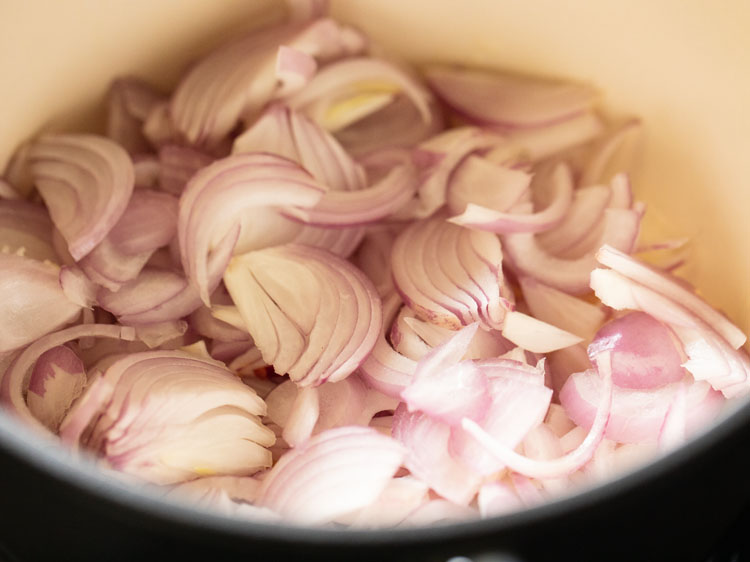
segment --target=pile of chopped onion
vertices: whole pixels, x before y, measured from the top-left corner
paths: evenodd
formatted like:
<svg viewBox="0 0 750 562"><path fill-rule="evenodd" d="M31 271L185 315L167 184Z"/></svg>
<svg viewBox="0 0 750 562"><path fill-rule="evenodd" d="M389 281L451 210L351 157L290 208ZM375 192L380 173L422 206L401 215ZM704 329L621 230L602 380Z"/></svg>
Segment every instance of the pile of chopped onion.
<svg viewBox="0 0 750 562"><path fill-rule="evenodd" d="M239 38L194 62L169 96L134 78L118 79L108 91L106 134L42 134L18 149L0 182L0 374L0 396L6 409L44 434L161 493L254 520L360 527L418 525L505 513L605 480L679 445L711 423L729 401L750 392L750 367L743 333L676 275L686 249L680 242L638 239L645 206L634 197L629 179L641 126L637 119L610 123L597 112L598 92L584 84L443 65L412 69L378 55L362 34L325 16L323 1L294 2L288 21Z"/></svg>

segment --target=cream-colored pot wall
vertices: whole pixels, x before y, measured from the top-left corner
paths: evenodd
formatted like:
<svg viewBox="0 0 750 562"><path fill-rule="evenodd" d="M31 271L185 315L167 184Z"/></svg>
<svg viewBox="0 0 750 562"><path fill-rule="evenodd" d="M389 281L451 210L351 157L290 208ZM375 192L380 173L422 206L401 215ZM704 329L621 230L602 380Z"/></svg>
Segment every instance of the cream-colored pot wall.
<svg viewBox="0 0 750 562"><path fill-rule="evenodd" d="M641 115L647 130L645 155L637 182L638 195L649 204L646 235L691 236L693 259L688 275L712 303L726 311L746 332L750 330L750 30L750 2L743 0L627 0L334 0L333 13L363 28L392 51L413 61L448 60L570 77L594 83L604 91L608 111ZM266 7L278 13L279 2L239 0L0 0L0 168L17 143L42 128L84 127L101 118L100 101L111 77L134 72L165 86L174 82L184 63L217 42L221 36L258 24Z"/></svg>

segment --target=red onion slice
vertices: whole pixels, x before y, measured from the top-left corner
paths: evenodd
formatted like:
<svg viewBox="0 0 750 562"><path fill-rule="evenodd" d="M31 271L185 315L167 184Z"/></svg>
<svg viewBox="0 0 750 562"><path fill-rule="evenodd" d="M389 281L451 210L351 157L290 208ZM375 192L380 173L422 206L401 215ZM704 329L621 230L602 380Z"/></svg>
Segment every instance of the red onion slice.
<svg viewBox="0 0 750 562"><path fill-rule="evenodd" d="M609 421L613 398L612 394L613 388L607 355L603 353L597 362L601 378L597 377L602 385L595 416L586 437L579 447L563 456L555 459L539 461L516 453L513 449L504 445L495 439L471 419L465 418L462 422L463 429L467 432L490 453L512 470L531 478L555 478L564 476L578 469L590 460L596 448L601 441Z"/></svg>
<svg viewBox="0 0 750 562"><path fill-rule="evenodd" d="M208 306L209 298L207 263L210 255L230 232L242 224L244 251L250 246L261 247L265 245L288 241L288 232L269 232L261 222L241 224L242 215L250 209L269 208L266 214L275 215L274 208L281 206L311 206L318 202L325 189L297 164L282 157L269 154L251 153L230 156L200 170L190 181L181 198L178 221L178 232L182 263L189 281L198 291L202 301ZM281 241L272 239L282 237ZM286 220L278 216L279 221Z"/></svg>
<svg viewBox="0 0 750 562"><path fill-rule="evenodd" d="M269 107L254 124L234 141L232 152L236 154L261 151L276 154L297 162L323 184L335 191L357 191L364 188L366 184L365 174L363 170L330 134L306 116L277 103Z"/></svg>
<svg viewBox="0 0 750 562"><path fill-rule="evenodd" d="M423 177L418 188L419 202L413 214L417 218L428 217L445 204L454 174L459 173L459 166L474 153L499 146L506 147L508 142L499 135L474 127L463 127L442 132L428 139L419 145L419 149L424 155L431 156L431 162L423 172ZM459 183L471 180L477 172L469 162L468 178L458 179ZM480 170L483 177L489 170Z"/></svg>
<svg viewBox="0 0 750 562"><path fill-rule="evenodd" d="M614 384L623 388L646 390L682 380L685 374L682 365L682 358L676 337L668 327L644 312L631 312L603 326L597 333L589 347L589 355L593 356L604 351L609 351L611 356L612 374Z"/></svg>
<svg viewBox="0 0 750 562"><path fill-rule="evenodd" d="M0 253L0 291L4 296L0 301L0 353L10 351L29 344L46 334L71 322L80 314L81 306L69 300L59 284L59 268L47 262L44 263L17 255Z"/></svg>
<svg viewBox="0 0 750 562"><path fill-rule="evenodd" d="M591 186L575 190L573 200L568 211L558 225L546 232L540 233L537 238L539 243L548 253L559 256L574 246L582 240L602 221L605 209L609 206L612 193L609 187L603 186Z"/></svg>
<svg viewBox="0 0 750 562"><path fill-rule="evenodd" d="M561 163L555 167L549 178L550 202L543 210L530 214L507 212L482 206L469 201L465 211L461 215L450 217L449 222L474 229L504 234L519 232L541 232L552 228L560 223L570 206L573 193L573 181L569 168ZM521 212L521 205L516 208Z"/></svg>
<svg viewBox="0 0 750 562"><path fill-rule="evenodd" d="M283 214L288 217L310 225L335 227L358 226L376 222L395 213L410 201L414 193L415 179L415 171L409 162L392 169L387 176L371 187L354 192L332 191L326 193L316 205L309 208L287 208Z"/></svg>
<svg viewBox="0 0 750 562"><path fill-rule="evenodd" d="M546 323L550 324L586 340L591 340L606 318L606 314L602 307L587 302L539 282L529 277L521 277L519 281L525 301L533 317Z"/></svg>
<svg viewBox="0 0 750 562"><path fill-rule="evenodd" d="M29 410L41 423L51 431L55 433L74 400L82 393L86 378L85 370L81 361L71 349L65 346L56 346L41 354L35 364L30 377L26 399Z"/></svg>
<svg viewBox="0 0 750 562"><path fill-rule="evenodd" d="M425 482L436 492L445 498L459 505L466 506L473 498L481 484L481 478L466 466L451 456L448 447L451 431L451 427L421 412L409 412L405 404L401 404L395 411L392 430L393 437L404 445L407 450L404 465L413 475Z"/></svg>
<svg viewBox="0 0 750 562"><path fill-rule="evenodd" d="M395 351L386 339L387 328L392 322L402 302L397 294L391 294L383 302L383 328L371 352L360 366L360 373L363 379L373 388L389 396L399 398L402 391L409 385L416 367L416 362Z"/></svg>
<svg viewBox="0 0 750 562"><path fill-rule="evenodd" d="M404 458L404 450L397 442L369 428L357 427L344 427L330 430L312 438L305 444L286 453L266 476L261 487L258 504L279 513L288 520L308 524L319 524L328 522L353 511L364 508L374 502L385 489Z"/></svg>
<svg viewBox="0 0 750 562"><path fill-rule="evenodd" d="M494 163L484 158L473 155L467 157L456 169L450 179L447 190L447 203L451 212L458 215L464 212L469 204L475 205L500 212L506 211L519 201L531 184L531 175L525 171L515 169Z"/></svg>
<svg viewBox="0 0 750 562"><path fill-rule="evenodd" d="M178 204L177 199L166 193L139 190L133 194L123 215L101 243L79 262L81 269L95 282L112 291L117 291L123 284L136 278L155 250L169 243L176 233Z"/></svg>
<svg viewBox="0 0 750 562"><path fill-rule="evenodd" d="M275 442L274 433L262 425L258 416L265 414L265 405L252 389L243 384L220 363L177 351L152 351L132 354L113 363L86 391L98 394L99 407L95 409L74 406L61 427L60 434L65 443L77 442L102 456L105 463L113 468L157 484L170 484L192 479L199 475L222 474L244 475L251 474L271 465L271 456L267 448ZM91 423L91 430L84 435L73 430ZM104 387L108 392L101 392L95 387Z"/></svg>
<svg viewBox="0 0 750 562"><path fill-rule="evenodd" d="M276 55L275 70L275 74L277 79L280 83L278 91L278 95L285 96L292 94L302 89L310 80L315 74L317 70L317 63L314 57L302 51L282 45L279 48Z"/></svg>
<svg viewBox="0 0 750 562"><path fill-rule="evenodd" d="M129 156L119 145L105 138L91 135L49 135L41 138L32 145L28 155L32 174L37 187L49 210L52 220L67 242L70 253L75 260L80 260L102 241L124 213L134 187L134 168Z"/></svg>
<svg viewBox="0 0 750 562"><path fill-rule="evenodd" d="M591 286L600 300L612 308L638 310L646 312L658 320L668 324L682 342L684 351L689 359L683 366L698 380L707 380L716 389L721 391L727 398L748 392L750 379L750 359L744 349L736 350L710 326L692 312L671 299L652 289L638 283L613 270L595 269L591 276Z"/></svg>
<svg viewBox="0 0 750 562"><path fill-rule="evenodd" d="M44 207L21 200L17 201L0 201L0 251L7 253L14 253L20 250L25 257L41 261L59 262L59 260L52 244L52 223Z"/></svg>
<svg viewBox="0 0 750 562"><path fill-rule="evenodd" d="M550 286L572 294L583 294L589 290L589 277L597 262L594 254L587 254L577 259L563 259L550 255L542 249L532 233L518 233L503 236L504 248L513 268ZM606 209L605 214L605 227L598 245L608 244L626 251L632 251L639 232L641 215L638 211L621 209Z"/></svg>
<svg viewBox="0 0 750 562"><path fill-rule="evenodd" d="M419 111L422 120L427 124L432 120L431 95L409 72L387 61L373 58L354 57L335 62L320 70L304 89L288 100L290 106L303 112L329 131L338 131L391 103L397 94L403 93Z"/></svg>
<svg viewBox="0 0 750 562"><path fill-rule="evenodd" d="M581 342L582 338L535 318L516 311L511 311L506 314L501 335L523 349L537 353L545 353L569 347Z"/></svg>
<svg viewBox="0 0 750 562"><path fill-rule="evenodd" d="M671 277L623 253L619 248L606 245L598 251L597 258L600 263L637 282L667 297L696 315L723 337L736 350L748 340L744 333L719 312L711 307L692 291L686 288L684 282L677 282Z"/></svg>
<svg viewBox="0 0 750 562"><path fill-rule="evenodd" d="M537 162L567 150L574 149L596 138L604 129L604 125L601 119L592 112L585 112L563 121L541 127L509 130L500 129L507 137L508 141L533 162Z"/></svg>
<svg viewBox="0 0 750 562"><path fill-rule="evenodd" d="M150 85L135 78L120 78L112 82L107 97L106 135L124 148L131 154L143 153L150 151L150 144L142 133L143 124L155 106L163 101L163 96L154 90Z"/></svg>
<svg viewBox="0 0 750 562"><path fill-rule="evenodd" d="M489 124L512 129L545 126L569 119L591 108L597 97L597 92L589 86L498 72L490 72L457 67L434 66L427 69L426 74L428 82L442 100L463 115L483 124Z"/></svg>
<svg viewBox="0 0 750 562"><path fill-rule="evenodd" d="M92 324L84 324L42 336L27 347L19 354L5 372L0 385L0 396L10 411L22 418L33 427L44 429L40 422L29 411L24 395L31 375L30 370L34 364L44 352L73 340L86 337L100 337L118 339L133 340L135 336L134 330L123 326ZM80 430L86 429L84 425Z"/></svg>
<svg viewBox="0 0 750 562"><path fill-rule="evenodd" d="M277 373L289 373L292 380L303 386L316 386L325 382L341 380L353 372L372 350L382 325L381 304L377 293L369 280L351 264L323 250L303 246L287 245L253 252L234 258L224 276L225 283L251 335L267 363L273 365Z"/></svg>
<svg viewBox="0 0 750 562"><path fill-rule="evenodd" d="M479 321L482 326L492 328L501 326L507 308L501 295L502 271L502 253L498 239L490 233L469 230L446 222L441 215L431 219L415 222L399 235L394 244L391 259L394 282L403 299L420 317L437 325L453 329Z"/></svg>
<svg viewBox="0 0 750 562"><path fill-rule="evenodd" d="M212 163L216 158L198 149L171 144L167 144L160 147L158 153L159 170L158 174L159 188L168 193L179 196L184 190L188 182L196 172Z"/></svg>
<svg viewBox="0 0 750 562"><path fill-rule="evenodd" d="M398 525L425 502L428 496L428 486L412 476L402 476L391 480L377 499L366 507L354 513L338 519L338 522L361 528L373 528Z"/></svg>
<svg viewBox="0 0 750 562"><path fill-rule="evenodd" d="M169 105L169 112L176 128L191 144L212 147L222 141L243 117L251 117L273 96L277 86L277 79L274 66L278 48L283 45L322 60L328 59L358 51L362 47L361 38L329 19L320 19L315 21L270 28L259 31L214 51L197 63L178 85Z"/></svg>

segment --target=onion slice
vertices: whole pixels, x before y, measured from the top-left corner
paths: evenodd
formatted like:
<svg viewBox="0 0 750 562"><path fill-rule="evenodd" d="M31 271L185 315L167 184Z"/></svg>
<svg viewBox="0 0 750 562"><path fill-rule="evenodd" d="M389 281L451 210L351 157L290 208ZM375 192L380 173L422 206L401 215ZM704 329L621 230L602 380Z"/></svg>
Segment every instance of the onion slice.
<svg viewBox="0 0 750 562"><path fill-rule="evenodd" d="M69 253L78 261L101 242L124 213L132 192L135 181L133 163L123 148L109 139L92 135L49 135L40 138L30 147L28 155L32 175L35 183L49 210L52 220L67 242Z"/></svg>
<svg viewBox="0 0 750 562"><path fill-rule="evenodd" d="M502 272L502 252L498 238L490 233L469 230L446 222L441 215L427 220L417 221L405 229L395 241L391 257L393 277L397 289L407 305L415 311L419 317L437 325L453 329L476 322L487 328L497 328L501 326L508 304L501 296Z"/></svg>
<svg viewBox="0 0 750 562"><path fill-rule="evenodd" d="M625 254L616 247L605 245L598 251L597 260L604 265L633 280L669 298L682 306L700 318L717 332L733 347L738 350L747 340L746 335L723 315L714 309L701 299L692 291L686 288L684 283L678 282L673 278Z"/></svg>
<svg viewBox="0 0 750 562"><path fill-rule="evenodd" d="M265 403L220 363L200 358L184 352L159 350L131 354L114 362L87 389L79 404L74 405L61 426L60 433L63 442L83 446L101 455L106 466L157 484L171 484L192 479L200 475L248 475L271 465L271 453L266 449L276 441L273 432L262 425L259 417L265 413ZM89 427L85 434L79 430Z"/></svg>
<svg viewBox="0 0 750 562"><path fill-rule="evenodd" d="M590 460L602 438L610 416L613 387L608 355L604 353L597 358L597 363L602 380L603 386L594 421L582 444L573 451L559 458L543 461L535 460L517 453L513 449L503 445L493 438L475 422L467 417L462 420L462 428L487 449L494 457L501 461L511 469L528 477L544 479L562 477L578 469Z"/></svg>
<svg viewBox="0 0 750 562"><path fill-rule="evenodd" d="M28 422L31 426L45 430L44 426L37 420L29 410L24 397L31 375L30 370L34 364L44 352L73 340L86 337L100 337L132 341L135 336L134 329L122 326L95 324L84 324L49 334L38 339L22 351L8 368L4 375L0 384L0 396L12 412Z"/></svg>
<svg viewBox="0 0 750 562"><path fill-rule="evenodd" d="M178 233L182 263L190 284L196 288L203 303L209 305L209 294L207 264L210 254L225 242L232 231L241 227L253 234L257 244L264 245L262 237L269 234L257 226L241 223L242 214L249 209L267 208L272 215L279 206L312 206L318 202L325 189L296 163L276 155L257 153L231 155L199 171L191 180L181 198L178 221Z"/></svg>
<svg viewBox="0 0 750 562"><path fill-rule="evenodd" d="M596 91L589 86L542 79L504 73L445 66L432 66L425 71L429 83L441 99L461 114L481 124L489 124L510 129L540 127L569 119L591 108L597 97Z"/></svg>
<svg viewBox="0 0 750 562"><path fill-rule="evenodd" d="M536 213L526 214L522 212L506 212L469 202L464 212L448 219L452 223L474 229L504 234L518 232L541 232L551 229L562 221L570 206L573 193L573 180L569 169L566 165L558 164L549 176L551 202L544 209ZM518 211L525 210L526 205L516 207Z"/></svg>
<svg viewBox="0 0 750 562"><path fill-rule="evenodd" d="M352 426L328 430L312 438L305 444L286 453L265 477L260 490L258 504L279 513L288 520L308 524L322 524L369 505L374 502L385 489L404 458L404 450L397 442L370 428Z"/></svg>
<svg viewBox="0 0 750 562"><path fill-rule="evenodd" d="M0 290L4 296L0 301L0 353L10 351L29 344L48 333L70 323L80 314L81 306L69 300L59 283L60 268L53 264L41 262L13 254L0 254Z"/></svg>
<svg viewBox="0 0 750 562"><path fill-rule="evenodd" d="M267 363L274 366L277 373L288 373L291 379L303 386L317 386L329 380L333 382L343 379L356 370L374 346L382 325L381 303L373 284L350 263L323 250L297 245L286 245L248 253L234 258L227 269L224 280L248 330Z"/></svg>

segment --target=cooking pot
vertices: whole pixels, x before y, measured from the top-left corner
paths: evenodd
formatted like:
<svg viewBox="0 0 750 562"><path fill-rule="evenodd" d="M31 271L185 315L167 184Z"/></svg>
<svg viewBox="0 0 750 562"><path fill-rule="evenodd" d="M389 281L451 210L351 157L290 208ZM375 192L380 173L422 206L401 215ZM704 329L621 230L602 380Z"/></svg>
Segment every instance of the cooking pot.
<svg viewBox="0 0 750 562"><path fill-rule="evenodd" d="M361 27L391 52L413 61L453 61L578 79L598 85L605 94L603 109L614 116L632 113L644 119L647 141L635 184L638 196L649 204L646 236L690 236L691 264L685 273L710 303L725 311L745 332L750 332L750 160L748 150L750 79L745 63L750 44L750 2L731 0L716 4L692 0L570 2L493 0L341 1L332 4L335 16ZM383 560L447 560L459 554L481 560L704 560L709 549L750 500L750 404L736 405L716 424L683 447L619 479L535 508L492 519L428 528L369 531L320 530L239 521L171 503L98 472L93 466L40 439L0 412L0 560L113 560L203 558L209 560ZM231 35L274 17L278 2L179 0L112 2L41 0L3 4L0 22L0 73L4 83L0 115L0 168L18 143L40 130L83 130L97 127L102 95L113 76L135 73L163 87L172 85L187 61Z"/></svg>

